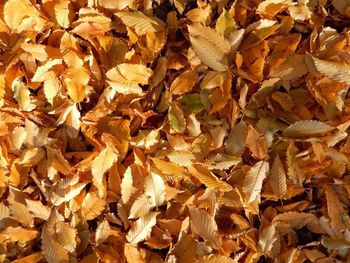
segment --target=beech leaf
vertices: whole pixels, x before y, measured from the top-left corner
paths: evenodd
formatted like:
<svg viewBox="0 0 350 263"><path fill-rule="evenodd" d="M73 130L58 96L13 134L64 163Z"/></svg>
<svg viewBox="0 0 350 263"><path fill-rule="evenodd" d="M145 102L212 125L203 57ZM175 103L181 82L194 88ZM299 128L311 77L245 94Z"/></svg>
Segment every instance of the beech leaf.
<svg viewBox="0 0 350 263"><path fill-rule="evenodd" d="M283 135L287 137L294 138L302 137L307 136L315 136L323 134L331 131L335 128L323 122L312 120L305 120L303 121L299 121L292 124L283 131Z"/></svg>
<svg viewBox="0 0 350 263"><path fill-rule="evenodd" d="M332 61L322 60L318 58L311 55L308 55L306 61L307 65L310 67L314 66L318 72L326 76L339 82L344 83L349 85L350 83L350 76L349 78L350 70L350 64L345 62L339 61ZM310 66L310 63L314 63L312 64Z"/></svg>
<svg viewBox="0 0 350 263"><path fill-rule="evenodd" d="M150 235L153 227L156 223L156 218L159 213L160 212L151 212L141 217L137 220L129 231L126 237L127 240L131 243L138 243L142 241Z"/></svg>
<svg viewBox="0 0 350 263"><path fill-rule="evenodd" d="M205 240L212 246L216 248L220 247L221 240L218 232L218 228L216 223L213 217L211 216L205 211L201 209L198 209L194 207L189 207L190 219L191 223L191 227L194 233L200 236Z"/></svg>
<svg viewBox="0 0 350 263"><path fill-rule="evenodd" d="M246 194L247 198L247 202L250 203L254 201L257 197L260 197L260 194L262 187L263 180L265 179L269 171L269 166L268 162L264 161L260 161L256 163L255 163L248 172L245 177L243 185L243 192Z"/></svg>

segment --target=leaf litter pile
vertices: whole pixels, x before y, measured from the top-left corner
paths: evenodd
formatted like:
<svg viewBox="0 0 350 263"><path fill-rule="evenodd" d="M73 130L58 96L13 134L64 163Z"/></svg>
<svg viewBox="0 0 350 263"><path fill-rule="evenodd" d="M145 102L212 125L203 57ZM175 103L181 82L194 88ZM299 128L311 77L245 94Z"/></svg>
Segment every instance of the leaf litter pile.
<svg viewBox="0 0 350 263"><path fill-rule="evenodd" d="M350 2L346 0L277 0L255 1L129 0L2 0L0 8L0 262L82 262L176 263L285 262L350 262L350 232L350 139L348 135L350 123L350 30Z"/></svg>

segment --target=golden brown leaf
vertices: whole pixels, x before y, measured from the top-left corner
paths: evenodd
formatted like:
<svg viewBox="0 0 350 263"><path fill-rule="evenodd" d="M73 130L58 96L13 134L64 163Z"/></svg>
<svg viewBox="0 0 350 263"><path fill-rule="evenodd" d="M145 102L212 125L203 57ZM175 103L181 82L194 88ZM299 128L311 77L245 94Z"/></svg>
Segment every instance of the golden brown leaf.
<svg viewBox="0 0 350 263"><path fill-rule="evenodd" d="M197 165L193 167L188 167L189 172L208 188L211 188L216 189L222 191L229 191L233 189L233 187L225 182L216 177L216 176L207 169L201 165Z"/></svg>
<svg viewBox="0 0 350 263"><path fill-rule="evenodd" d="M42 252L36 252L28 256L24 257L20 259L17 259L11 262L15 263L34 263L39 262L42 258L43 257Z"/></svg>
<svg viewBox="0 0 350 263"><path fill-rule="evenodd" d="M198 74L194 71L186 71L177 76L175 80L171 83L170 90L172 94L181 95L190 92L194 86L198 78Z"/></svg>
<svg viewBox="0 0 350 263"><path fill-rule="evenodd" d="M11 242L27 242L34 239L38 236L38 231L34 230L31 230L20 227L11 227L11 226L7 228L0 233L0 238L3 240L7 240Z"/></svg>
<svg viewBox="0 0 350 263"><path fill-rule="evenodd" d="M252 153L253 157L256 159L261 160L265 158L267 154L267 142L264 135L259 134L250 124L248 127L248 131L246 141L248 147Z"/></svg>
<svg viewBox="0 0 350 263"><path fill-rule="evenodd" d="M280 198L284 196L286 194L287 190L286 175L284 167L282 162L278 154L275 157L271 168L270 177L270 181L271 187L274 193Z"/></svg>
<svg viewBox="0 0 350 263"><path fill-rule="evenodd" d="M95 218L100 215L101 212L105 209L106 201L103 199L98 198L95 194L89 193L88 193L85 198L82 205L82 217L86 220L91 220Z"/></svg>

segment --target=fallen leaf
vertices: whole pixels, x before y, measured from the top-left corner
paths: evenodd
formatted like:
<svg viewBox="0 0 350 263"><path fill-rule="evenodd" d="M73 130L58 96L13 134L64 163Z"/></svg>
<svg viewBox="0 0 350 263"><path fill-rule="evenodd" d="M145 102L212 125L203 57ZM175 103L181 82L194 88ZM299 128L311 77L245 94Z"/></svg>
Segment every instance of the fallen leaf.
<svg viewBox="0 0 350 263"><path fill-rule="evenodd" d="M150 235L153 227L156 223L156 218L159 213L160 212L151 212L141 217L137 220L129 231L126 237L127 240L131 243L138 243L142 241Z"/></svg>
<svg viewBox="0 0 350 263"><path fill-rule="evenodd" d="M247 197L247 203L251 203L252 202L258 198L260 198L260 194L262 187L263 180L266 178L269 171L269 166L268 162L264 161L260 161L256 163L255 163L248 172L245 177L243 185L243 191Z"/></svg>

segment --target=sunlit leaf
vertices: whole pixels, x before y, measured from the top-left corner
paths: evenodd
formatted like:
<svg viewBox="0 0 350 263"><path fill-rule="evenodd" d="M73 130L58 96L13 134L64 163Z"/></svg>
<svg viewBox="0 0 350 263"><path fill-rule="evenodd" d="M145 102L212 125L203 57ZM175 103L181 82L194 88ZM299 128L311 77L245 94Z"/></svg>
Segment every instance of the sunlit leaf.
<svg viewBox="0 0 350 263"><path fill-rule="evenodd" d="M156 223L156 218L159 213L160 212L151 212L141 217L137 220L129 231L126 237L127 240L131 243L138 243L142 241L150 235L153 227Z"/></svg>
<svg viewBox="0 0 350 263"><path fill-rule="evenodd" d="M260 196L260 194L262 187L263 180L266 178L269 171L269 166L268 162L264 161L260 161L256 163L255 163L248 172L245 177L243 185L243 192L246 194L247 198L247 202L249 203L253 202L256 198Z"/></svg>

